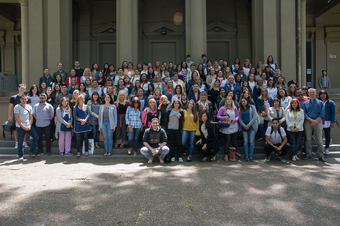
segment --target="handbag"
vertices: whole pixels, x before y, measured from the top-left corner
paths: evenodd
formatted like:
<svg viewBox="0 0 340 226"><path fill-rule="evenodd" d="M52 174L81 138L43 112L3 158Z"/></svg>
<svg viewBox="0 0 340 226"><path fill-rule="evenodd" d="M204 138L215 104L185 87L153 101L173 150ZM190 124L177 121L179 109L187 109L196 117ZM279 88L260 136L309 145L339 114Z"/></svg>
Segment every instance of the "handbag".
<svg viewBox="0 0 340 226"><path fill-rule="evenodd" d="M94 153L94 139L88 139L89 141L89 146L88 151L89 155L93 155ZM82 153L84 156L85 152L85 140L83 142L82 149Z"/></svg>
<svg viewBox="0 0 340 226"><path fill-rule="evenodd" d="M15 123L12 121L6 121L3 125L3 134L4 140L6 140L5 131L10 132L11 132L11 140L12 138L12 134L15 129L16 129L15 127Z"/></svg>
<svg viewBox="0 0 340 226"><path fill-rule="evenodd" d="M103 142L104 140L103 134L101 130L99 136L99 142Z"/></svg>
<svg viewBox="0 0 340 226"><path fill-rule="evenodd" d="M263 118L262 114L257 114L257 119L258 125L260 125L264 124L264 116Z"/></svg>
<svg viewBox="0 0 340 226"><path fill-rule="evenodd" d="M226 128L230 127L229 120L225 121L227 120L221 120L218 122L218 126L223 127L228 127ZM227 110L224 105L225 113L227 112ZM221 116L223 117L228 116L230 115L225 115L227 114L223 115Z"/></svg>

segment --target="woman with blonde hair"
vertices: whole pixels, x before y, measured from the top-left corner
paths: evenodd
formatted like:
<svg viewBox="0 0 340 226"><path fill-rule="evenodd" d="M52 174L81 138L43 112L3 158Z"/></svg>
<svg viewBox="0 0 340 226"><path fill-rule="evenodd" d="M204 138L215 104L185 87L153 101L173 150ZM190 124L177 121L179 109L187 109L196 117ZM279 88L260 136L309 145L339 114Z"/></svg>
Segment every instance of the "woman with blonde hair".
<svg viewBox="0 0 340 226"><path fill-rule="evenodd" d="M156 74L154 78L153 84L155 89L158 88L161 90L164 90L166 86L164 82L161 80L161 76L160 74Z"/></svg>
<svg viewBox="0 0 340 226"><path fill-rule="evenodd" d="M144 109L142 117L142 121L146 129L151 127L151 122L153 118L159 118L159 113L157 107L157 105L155 99L150 99L148 105L148 107Z"/></svg>
<svg viewBox="0 0 340 226"><path fill-rule="evenodd" d="M204 91L200 93L200 97L199 100L196 104L196 109L198 113L199 121L202 122L202 116L203 112L208 112L209 114L209 119L207 119L211 122L213 122L214 118L212 117L214 116L213 114L214 112L212 103L208 100L208 97L206 92Z"/></svg>
<svg viewBox="0 0 340 226"><path fill-rule="evenodd" d="M88 79L92 80L91 74L91 70L89 68L85 68L83 74L81 78L81 82L84 82L85 83L87 78L90 78Z"/></svg>
<svg viewBox="0 0 340 226"><path fill-rule="evenodd" d="M160 116L160 125L164 130L166 127L166 117L167 109L169 108L170 104L166 95L162 95L160 99L160 103L158 107L159 112Z"/></svg>
<svg viewBox="0 0 340 226"><path fill-rule="evenodd" d="M77 157L80 157L82 146L83 140L85 140L85 156L89 156L88 149L89 147L88 132L91 131L91 126L89 122L88 121L90 115L87 107L85 104L84 96L80 95L78 95L75 107L74 108L73 114L74 122L74 132L76 133L77 153Z"/></svg>
<svg viewBox="0 0 340 226"><path fill-rule="evenodd" d="M156 61L153 70L154 68L154 73L157 74L159 74L161 70L161 62L160 61Z"/></svg>
<svg viewBox="0 0 340 226"><path fill-rule="evenodd" d="M125 147L123 146L128 144L127 135L127 129L125 115L126 117L126 111L130 104L126 99L126 94L123 90L118 93L118 97L116 103L115 101L115 105L117 110L117 118L118 116L116 131L116 141L115 148L118 148L118 145L120 145L120 148L124 148Z"/></svg>
<svg viewBox="0 0 340 226"><path fill-rule="evenodd" d="M224 135L224 160L228 162L228 154L229 156L229 160L231 161L235 161L236 159L234 154L236 154L236 149L237 145L236 141L237 137L237 133L239 129L238 122L239 118L239 114L237 108L233 105L233 101L232 97L228 96L226 99L225 104L226 105L221 108L220 108L217 115L217 119L227 123L229 124L229 127L221 127L220 130ZM232 147L229 147L230 142L232 142Z"/></svg>

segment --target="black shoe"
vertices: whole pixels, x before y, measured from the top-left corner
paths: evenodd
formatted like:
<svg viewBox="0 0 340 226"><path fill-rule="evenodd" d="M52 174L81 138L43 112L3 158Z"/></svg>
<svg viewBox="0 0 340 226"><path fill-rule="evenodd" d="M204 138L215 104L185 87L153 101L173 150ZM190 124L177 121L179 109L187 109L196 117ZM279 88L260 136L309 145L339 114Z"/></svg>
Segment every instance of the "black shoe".
<svg viewBox="0 0 340 226"><path fill-rule="evenodd" d="M319 157L318 160L324 162L328 162L323 158L325 157Z"/></svg>
<svg viewBox="0 0 340 226"><path fill-rule="evenodd" d="M303 159L306 160L310 160L311 158L311 156L307 156Z"/></svg>

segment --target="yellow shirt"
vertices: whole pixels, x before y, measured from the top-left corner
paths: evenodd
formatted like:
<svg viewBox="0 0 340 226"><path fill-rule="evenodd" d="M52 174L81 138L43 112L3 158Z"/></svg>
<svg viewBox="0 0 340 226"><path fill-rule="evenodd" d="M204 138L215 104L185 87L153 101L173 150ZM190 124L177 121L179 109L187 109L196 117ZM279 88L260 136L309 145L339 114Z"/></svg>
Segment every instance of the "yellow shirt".
<svg viewBox="0 0 340 226"><path fill-rule="evenodd" d="M183 130L190 131L196 131L196 135L199 136L200 136L199 126L199 122L198 117L196 123L194 120L194 115L186 110L182 111L184 112L183 126Z"/></svg>

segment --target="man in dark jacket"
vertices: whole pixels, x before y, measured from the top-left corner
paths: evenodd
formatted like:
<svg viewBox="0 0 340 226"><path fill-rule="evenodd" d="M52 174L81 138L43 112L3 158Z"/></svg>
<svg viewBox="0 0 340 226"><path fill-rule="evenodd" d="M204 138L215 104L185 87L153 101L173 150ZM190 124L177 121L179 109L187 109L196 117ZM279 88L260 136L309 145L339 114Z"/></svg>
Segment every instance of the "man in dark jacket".
<svg viewBox="0 0 340 226"><path fill-rule="evenodd" d="M147 129L146 130L143 137L143 144L146 146L141 149L141 153L149 160L148 163L152 163L155 155L159 154L159 159L160 163L164 163L164 161L163 160L170 150L169 149L166 145L168 139L165 130L160 127L158 118L153 118L151 122L152 122L151 127Z"/></svg>

